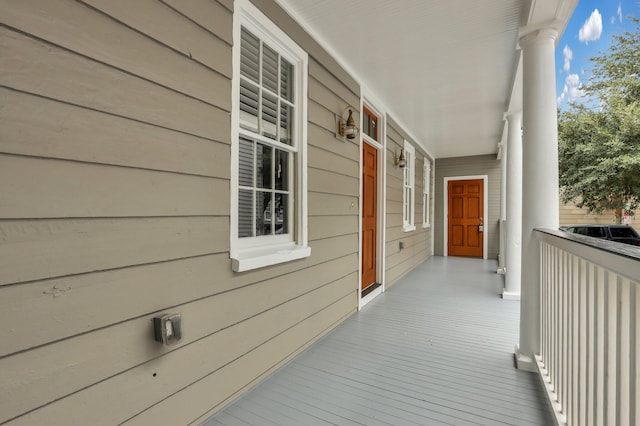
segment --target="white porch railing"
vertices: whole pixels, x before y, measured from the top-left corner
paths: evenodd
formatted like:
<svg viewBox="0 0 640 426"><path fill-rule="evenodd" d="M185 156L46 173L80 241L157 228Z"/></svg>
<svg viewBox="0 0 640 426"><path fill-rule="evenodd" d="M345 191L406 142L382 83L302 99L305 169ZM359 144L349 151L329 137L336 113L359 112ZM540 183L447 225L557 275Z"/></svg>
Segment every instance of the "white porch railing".
<svg viewBox="0 0 640 426"><path fill-rule="evenodd" d="M640 290L640 251L634 247L567 234L562 231L535 231L540 238L541 278L541 353L536 357L538 368L553 406L558 424L577 425L610 425L631 426L640 424Z"/></svg>

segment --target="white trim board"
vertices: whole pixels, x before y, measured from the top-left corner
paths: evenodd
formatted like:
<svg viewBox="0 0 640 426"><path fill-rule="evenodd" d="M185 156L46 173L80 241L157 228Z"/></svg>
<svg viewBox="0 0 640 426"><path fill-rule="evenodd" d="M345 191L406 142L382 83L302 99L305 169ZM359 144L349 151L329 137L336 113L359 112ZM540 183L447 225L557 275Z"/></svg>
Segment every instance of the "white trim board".
<svg viewBox="0 0 640 426"><path fill-rule="evenodd" d="M474 175L470 176L464 176L444 177L443 182L443 256L448 257L448 251L447 249L448 245L448 182L458 180L466 180L483 179L483 221L485 230L483 233L483 259L488 259L488 239L489 229L487 225L488 211L488 175Z"/></svg>
<svg viewBox="0 0 640 426"><path fill-rule="evenodd" d="M359 174L360 181L359 186L358 245L358 310L362 309L366 304L378 295L385 291L386 284L385 263L386 219L386 132L387 121L385 112L369 100L369 96L362 95L360 101L360 109L361 113L360 128L362 128L362 113L364 105L378 116L380 133L379 140L375 141L360 133ZM377 149L377 197L376 268L376 282L381 284L381 286L362 298L362 190L363 185L362 178L362 149L364 142Z"/></svg>

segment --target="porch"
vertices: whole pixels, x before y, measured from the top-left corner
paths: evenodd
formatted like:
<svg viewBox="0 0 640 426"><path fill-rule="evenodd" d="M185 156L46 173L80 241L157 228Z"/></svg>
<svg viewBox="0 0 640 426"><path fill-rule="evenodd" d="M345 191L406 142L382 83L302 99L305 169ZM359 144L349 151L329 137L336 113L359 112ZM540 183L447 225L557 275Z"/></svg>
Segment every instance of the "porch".
<svg viewBox="0 0 640 426"><path fill-rule="evenodd" d="M496 274L496 262L448 257L432 257L405 276L399 282L244 396L208 420L204 425L331 424L343 425L414 424L480 424L547 425L552 423L539 376L514 368L513 346L518 340L520 302L499 298L503 285L503 277Z"/></svg>

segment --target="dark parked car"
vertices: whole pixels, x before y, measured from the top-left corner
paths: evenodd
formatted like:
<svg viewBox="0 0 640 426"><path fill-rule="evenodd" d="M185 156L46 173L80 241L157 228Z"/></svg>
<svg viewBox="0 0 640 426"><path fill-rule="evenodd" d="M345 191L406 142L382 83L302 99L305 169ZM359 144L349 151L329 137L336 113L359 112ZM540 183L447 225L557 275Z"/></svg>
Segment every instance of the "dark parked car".
<svg viewBox="0 0 640 426"><path fill-rule="evenodd" d="M579 234L633 245L640 246L640 236L634 228L628 225L570 225L561 227L560 229L571 233Z"/></svg>

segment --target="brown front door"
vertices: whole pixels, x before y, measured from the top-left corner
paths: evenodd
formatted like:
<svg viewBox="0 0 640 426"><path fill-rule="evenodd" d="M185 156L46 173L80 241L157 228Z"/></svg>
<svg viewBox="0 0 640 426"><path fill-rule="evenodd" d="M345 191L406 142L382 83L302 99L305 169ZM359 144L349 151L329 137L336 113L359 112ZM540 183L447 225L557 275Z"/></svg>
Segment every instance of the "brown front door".
<svg viewBox="0 0 640 426"><path fill-rule="evenodd" d="M483 211L484 207L483 194L483 179L476 180L454 180L448 182L448 255L453 256L483 257Z"/></svg>
<svg viewBox="0 0 640 426"><path fill-rule="evenodd" d="M363 143L363 168L362 183L363 187L362 194L362 291L376 282L376 238L377 232L376 228L377 220L376 214L377 210L377 150L373 147L366 143Z"/></svg>

